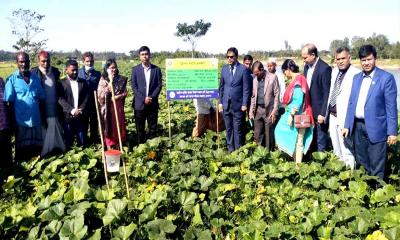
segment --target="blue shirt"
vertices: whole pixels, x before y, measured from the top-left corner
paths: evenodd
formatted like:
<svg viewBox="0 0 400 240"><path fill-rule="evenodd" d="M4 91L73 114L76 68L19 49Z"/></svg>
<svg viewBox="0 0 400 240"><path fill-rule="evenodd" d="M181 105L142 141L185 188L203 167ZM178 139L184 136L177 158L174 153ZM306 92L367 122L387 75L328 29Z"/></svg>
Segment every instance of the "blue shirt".
<svg viewBox="0 0 400 240"><path fill-rule="evenodd" d="M18 70L17 70L7 78L5 87L4 96L4 101L12 103L14 108L16 121L19 126L30 127L35 127L41 125L39 104L39 100L44 100L45 96L43 89L41 85L41 81L39 77L31 72L29 83L28 85L23 78Z"/></svg>

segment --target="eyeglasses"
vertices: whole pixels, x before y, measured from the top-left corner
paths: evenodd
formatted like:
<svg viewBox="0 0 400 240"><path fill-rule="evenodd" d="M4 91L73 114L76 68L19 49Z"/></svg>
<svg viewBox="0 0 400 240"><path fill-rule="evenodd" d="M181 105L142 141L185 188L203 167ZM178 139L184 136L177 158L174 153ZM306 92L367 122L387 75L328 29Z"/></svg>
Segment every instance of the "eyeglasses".
<svg viewBox="0 0 400 240"><path fill-rule="evenodd" d="M236 56L232 55L227 55L226 58L228 59L232 59Z"/></svg>

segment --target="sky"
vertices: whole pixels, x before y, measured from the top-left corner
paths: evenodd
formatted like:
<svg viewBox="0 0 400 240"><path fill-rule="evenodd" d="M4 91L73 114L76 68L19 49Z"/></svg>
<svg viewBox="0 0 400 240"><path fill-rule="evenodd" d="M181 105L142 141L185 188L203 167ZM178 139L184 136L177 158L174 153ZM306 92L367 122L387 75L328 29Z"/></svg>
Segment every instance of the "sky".
<svg viewBox="0 0 400 240"><path fill-rule="evenodd" d="M34 40L48 39L45 50L64 51L111 51L127 53L144 45L150 46L151 51L161 51L190 50L190 45L174 35L178 22L192 24L197 20L201 19L212 24L207 34L198 41L197 50L212 53L223 53L231 46L238 48L240 54L255 50L267 51L285 49L284 41L287 40L292 49L298 49L307 42L314 43L318 49L328 50L332 40L355 36L368 37L374 33L386 35L391 43L400 41L400 0L282 0L278 1L266 0L239 1L229 0L153 0L149 1L127 0L41 0L37 1L27 0L0 0L0 50L12 50L12 46L17 41L17 37L11 34L11 25L9 19L13 11L20 8L33 10L45 16L40 25L44 30Z"/></svg>

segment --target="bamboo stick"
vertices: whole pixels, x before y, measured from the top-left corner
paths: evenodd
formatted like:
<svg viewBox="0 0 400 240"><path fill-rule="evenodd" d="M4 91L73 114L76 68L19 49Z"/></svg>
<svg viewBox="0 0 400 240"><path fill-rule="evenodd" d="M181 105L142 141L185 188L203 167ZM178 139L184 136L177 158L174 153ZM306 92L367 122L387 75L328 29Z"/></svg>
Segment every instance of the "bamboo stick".
<svg viewBox="0 0 400 240"><path fill-rule="evenodd" d="M102 129L100 115L98 107L98 102L97 93L98 92L94 91L94 95L96 110L98 123L100 138L101 138L102 156L103 166L104 172L107 188L108 192L110 190L108 181L107 168L105 158L105 150L103 135L103 131Z"/></svg>
<svg viewBox="0 0 400 240"><path fill-rule="evenodd" d="M167 101L168 109L169 123L169 136L170 142L172 141L172 137L171 126L171 114L170 107L170 103L171 102Z"/></svg>
<svg viewBox="0 0 400 240"><path fill-rule="evenodd" d="M115 94L113 84L113 78L111 75L110 79L110 83L112 96L112 101L114 106L114 110L117 128L118 137L120 149L121 154L123 153L122 143L120 130L118 114L117 107L116 108ZM129 187L126 168L125 162L123 157L121 155L121 158L123 164L125 183L127 192L127 196L129 200L130 198Z"/></svg>

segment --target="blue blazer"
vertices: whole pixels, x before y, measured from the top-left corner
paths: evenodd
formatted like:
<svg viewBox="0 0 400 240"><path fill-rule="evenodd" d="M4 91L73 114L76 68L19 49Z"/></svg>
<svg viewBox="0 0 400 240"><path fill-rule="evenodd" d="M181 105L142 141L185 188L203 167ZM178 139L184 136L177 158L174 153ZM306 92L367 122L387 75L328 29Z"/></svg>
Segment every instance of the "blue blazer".
<svg viewBox="0 0 400 240"><path fill-rule="evenodd" d="M132 68L131 81L132 87L134 94L133 108L136 110L144 110L144 103L146 96L146 81L142 64L139 64ZM154 107L159 108L158 97L162 87L162 74L160 69L158 66L151 64L150 67L150 82L149 87L148 96L152 98L152 102L150 107Z"/></svg>
<svg viewBox="0 0 400 240"><path fill-rule="evenodd" d="M219 91L219 104L222 104L225 111L229 110L228 109L228 104L229 98L231 101L231 107L233 111L240 111L242 106L248 106L249 101L251 94L252 77L248 69L240 63L236 65L236 69L232 80L231 78L230 65L227 64L222 67Z"/></svg>
<svg viewBox="0 0 400 240"><path fill-rule="evenodd" d="M329 93L330 91L331 77L332 68L320 58L317 62L312 76L311 83L309 87L310 91L310 98L313 115L314 119L317 119L318 115L325 116L328 103ZM304 73L307 78L307 73L309 68L307 64L304 69Z"/></svg>
<svg viewBox="0 0 400 240"><path fill-rule="evenodd" d="M96 69L91 69L88 76L86 76L84 67L83 67L78 70L78 78L83 79L85 79L91 93L89 93L93 95L93 91L97 91L98 86L100 78L101 78L101 74L100 72L95 70Z"/></svg>
<svg viewBox="0 0 400 240"><path fill-rule="evenodd" d="M364 109L365 124L369 139L373 143L385 141L389 135L397 136L398 121L397 116L397 88L394 76L391 74L379 68L375 67L375 71L368 93ZM356 108L363 77L363 71L354 76L352 88L344 127L348 129L351 135L354 128L354 123Z"/></svg>

